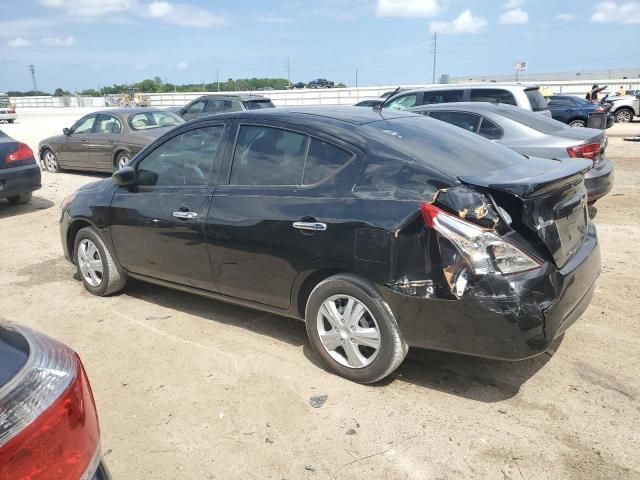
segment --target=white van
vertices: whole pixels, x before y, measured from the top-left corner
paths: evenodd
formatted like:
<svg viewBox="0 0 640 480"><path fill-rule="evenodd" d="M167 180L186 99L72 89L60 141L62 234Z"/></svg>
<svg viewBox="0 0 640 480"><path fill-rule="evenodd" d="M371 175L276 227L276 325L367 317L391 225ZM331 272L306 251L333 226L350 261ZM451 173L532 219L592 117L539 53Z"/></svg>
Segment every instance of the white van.
<svg viewBox="0 0 640 480"><path fill-rule="evenodd" d="M9 123L13 123L17 118L15 107L11 104L10 99L8 95L0 92L0 121L6 121Z"/></svg>

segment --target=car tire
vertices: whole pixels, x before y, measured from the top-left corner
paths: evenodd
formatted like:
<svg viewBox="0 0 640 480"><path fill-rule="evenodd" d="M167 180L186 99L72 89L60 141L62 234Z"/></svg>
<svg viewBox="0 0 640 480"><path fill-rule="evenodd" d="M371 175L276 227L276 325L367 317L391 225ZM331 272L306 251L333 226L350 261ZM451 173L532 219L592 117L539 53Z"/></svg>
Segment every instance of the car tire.
<svg viewBox="0 0 640 480"><path fill-rule="evenodd" d="M48 149L44 149L41 156L45 168L48 172L53 173L57 173L62 170L60 167L55 154L52 150Z"/></svg>
<svg viewBox="0 0 640 480"><path fill-rule="evenodd" d="M13 121L15 120L12 119L8 120L8 122L9 124L13 124L15 122Z"/></svg>
<svg viewBox="0 0 640 480"><path fill-rule="evenodd" d="M339 274L328 278L317 285L310 294L305 310L306 328L310 342L317 355L330 370L339 375L352 381L365 384L377 382L395 371L404 359L409 349L403 338L393 313L372 283L350 274Z"/></svg>
<svg viewBox="0 0 640 480"><path fill-rule="evenodd" d="M621 108L616 111L614 115L615 118L615 122L620 123L628 123L632 121L634 116L634 112L631 109L627 108Z"/></svg>
<svg viewBox="0 0 640 480"><path fill-rule="evenodd" d="M575 119L571 121L567 124L571 127L577 127L579 128L586 127L587 124L588 123L583 120L579 119Z"/></svg>
<svg viewBox="0 0 640 480"><path fill-rule="evenodd" d="M131 159L131 157L130 153L125 151L122 151L117 154L114 162L114 166L117 171L127 165Z"/></svg>
<svg viewBox="0 0 640 480"><path fill-rule="evenodd" d="M10 204L15 205L24 204L29 202L32 198L32 192L29 192L21 194L15 196L7 197L7 201L8 200Z"/></svg>
<svg viewBox="0 0 640 480"><path fill-rule="evenodd" d="M74 259L79 277L88 291L96 296L106 296L111 295L121 290L125 287L127 279L124 273L114 260L107 246L93 227L86 227L79 230L74 241Z"/></svg>

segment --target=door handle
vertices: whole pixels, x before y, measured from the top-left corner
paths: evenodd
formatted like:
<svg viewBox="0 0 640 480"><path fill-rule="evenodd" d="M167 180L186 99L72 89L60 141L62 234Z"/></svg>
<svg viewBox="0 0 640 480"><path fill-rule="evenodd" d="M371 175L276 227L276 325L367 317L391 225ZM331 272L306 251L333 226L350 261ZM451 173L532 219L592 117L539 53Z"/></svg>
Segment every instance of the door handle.
<svg viewBox="0 0 640 480"><path fill-rule="evenodd" d="M175 211L177 212L173 212L173 217L185 220L194 219L198 218L198 214L196 212L186 211Z"/></svg>
<svg viewBox="0 0 640 480"><path fill-rule="evenodd" d="M292 227L299 230L310 231L324 231L327 229L327 225L325 223L317 222L294 222Z"/></svg>

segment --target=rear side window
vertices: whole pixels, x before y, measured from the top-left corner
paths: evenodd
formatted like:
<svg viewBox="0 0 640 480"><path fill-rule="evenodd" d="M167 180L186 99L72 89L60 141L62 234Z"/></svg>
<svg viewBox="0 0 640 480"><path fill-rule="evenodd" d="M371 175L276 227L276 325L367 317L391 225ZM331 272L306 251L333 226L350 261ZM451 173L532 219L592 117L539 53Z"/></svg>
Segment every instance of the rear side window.
<svg viewBox="0 0 640 480"><path fill-rule="evenodd" d="M432 111L429 116L431 117L459 127L473 133L477 133L481 117L476 114L467 112L451 111Z"/></svg>
<svg viewBox="0 0 640 480"><path fill-rule="evenodd" d="M541 111L548 110L548 106L544 96L540 93L539 89L535 88L536 89L528 89L524 91L530 103L532 111L536 112Z"/></svg>
<svg viewBox="0 0 640 480"><path fill-rule="evenodd" d="M311 141L305 165L304 171L303 184L308 185L319 183L333 176L338 170L349 162L354 157L351 153L334 145L318 139L313 138Z"/></svg>
<svg viewBox="0 0 640 480"><path fill-rule="evenodd" d="M486 118L487 117L482 117L480 127L477 133L482 136L488 139L492 140L496 140L501 139L504 133L502 128L492 121Z"/></svg>
<svg viewBox="0 0 640 480"><path fill-rule="evenodd" d="M422 104L437 104L441 103L462 102L463 98L464 90L445 90L441 91L428 91L423 93L423 97Z"/></svg>
<svg viewBox="0 0 640 480"><path fill-rule="evenodd" d="M269 108L275 108L275 105L269 100L260 100L256 101L250 101L244 102L244 105L247 110L253 110Z"/></svg>
<svg viewBox="0 0 640 480"><path fill-rule="evenodd" d="M553 108L563 108L570 107L574 106L574 104L571 100L571 99L564 97L555 97L557 98L552 97L547 105Z"/></svg>
<svg viewBox="0 0 640 480"><path fill-rule="evenodd" d="M241 126L234 154L230 180L230 185L262 185L267 186L290 185L299 185L301 181L307 145L307 136L297 133L277 128L245 125Z"/></svg>
<svg viewBox="0 0 640 480"><path fill-rule="evenodd" d="M502 103L517 106L516 100L511 92L503 89L488 89L480 88L478 89L472 89L470 99L474 102L479 102Z"/></svg>

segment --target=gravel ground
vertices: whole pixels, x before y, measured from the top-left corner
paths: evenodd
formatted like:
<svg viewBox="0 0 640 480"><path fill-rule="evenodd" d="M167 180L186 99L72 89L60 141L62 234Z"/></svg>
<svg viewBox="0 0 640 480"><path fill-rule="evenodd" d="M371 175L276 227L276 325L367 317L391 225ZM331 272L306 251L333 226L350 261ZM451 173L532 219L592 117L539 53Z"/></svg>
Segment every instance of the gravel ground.
<svg viewBox="0 0 640 480"><path fill-rule="evenodd" d="M92 383L101 421L103 453L115 479L368 479L372 478L431 479L483 478L502 479L640 479L640 355L638 268L640 236L640 143L624 142L621 136L640 135L640 123L611 128L608 155L616 164L616 184L612 193L598 203L597 223L604 263L592 305L566 335L558 350L517 364L428 351L412 351L394 377L376 386L359 386L324 371L308 345L303 323L132 281L124 293L110 298L92 297L73 276L74 268L62 258L57 224L61 199L78 187L101 176L75 173L43 174L43 187L28 206L12 206L0 200L0 316L51 334L80 352ZM39 140L71 124L79 112L23 114L17 124L0 126L7 133L36 147ZM310 396L329 395L320 409L310 406Z"/></svg>

